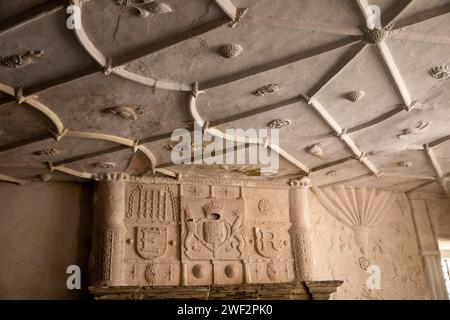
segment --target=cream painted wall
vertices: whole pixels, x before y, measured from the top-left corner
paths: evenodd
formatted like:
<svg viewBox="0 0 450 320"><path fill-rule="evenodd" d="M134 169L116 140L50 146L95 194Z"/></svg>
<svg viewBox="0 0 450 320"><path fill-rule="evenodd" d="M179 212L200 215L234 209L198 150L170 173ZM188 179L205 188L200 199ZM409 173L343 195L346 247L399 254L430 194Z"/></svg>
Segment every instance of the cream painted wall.
<svg viewBox="0 0 450 320"><path fill-rule="evenodd" d="M78 299L86 296L86 292L78 290L69 291L66 287L66 269L68 265L77 264L85 268L87 261L89 247L90 203L90 187L86 185L67 183L33 184L22 186L0 183L0 299Z"/></svg>

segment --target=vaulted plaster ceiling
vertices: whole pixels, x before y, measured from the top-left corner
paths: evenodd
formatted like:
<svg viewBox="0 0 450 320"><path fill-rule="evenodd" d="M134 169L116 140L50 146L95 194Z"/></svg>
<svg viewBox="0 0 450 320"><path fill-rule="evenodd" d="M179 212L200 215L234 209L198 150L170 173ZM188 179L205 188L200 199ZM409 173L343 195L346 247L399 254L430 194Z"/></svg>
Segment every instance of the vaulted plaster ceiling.
<svg viewBox="0 0 450 320"><path fill-rule="evenodd" d="M65 181L87 181L104 172L123 172L133 175L205 176L238 177L254 179L287 179L309 174L316 185L345 184L367 186L400 191L418 190L446 194L450 188L450 0L381 0L369 2L362 0L215 0L114 1L110 0L71 1L21 0L0 3L0 155L0 179L16 183L38 180ZM273 176L261 176L257 165L175 165L170 161L171 133L176 128L192 129L195 120L207 130L234 128L266 128L272 120L289 120L291 124L280 129L280 170ZM372 31L364 29L370 5L380 6L383 29ZM67 26L67 6L72 4L81 11L81 23L72 31ZM275 89L258 96L254 91L271 85ZM226 44L229 53L240 53L227 59L222 51ZM311 155L310 146L318 148L320 155ZM136 6L147 10L140 16Z"/></svg>

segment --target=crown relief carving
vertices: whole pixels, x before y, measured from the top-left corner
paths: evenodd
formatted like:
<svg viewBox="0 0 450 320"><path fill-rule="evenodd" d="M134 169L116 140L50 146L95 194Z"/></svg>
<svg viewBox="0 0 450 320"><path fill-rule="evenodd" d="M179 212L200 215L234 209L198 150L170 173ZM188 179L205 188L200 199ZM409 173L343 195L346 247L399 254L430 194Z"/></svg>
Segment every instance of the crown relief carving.
<svg viewBox="0 0 450 320"><path fill-rule="evenodd" d="M448 65L443 65L439 66L436 66L430 69L430 75L436 79L441 80L443 80L450 79L450 66Z"/></svg>
<svg viewBox="0 0 450 320"><path fill-rule="evenodd" d="M41 58L44 56L44 52L39 50L32 50L30 51L25 52L27 53L22 54L7 56L1 56L0 59L1 64L7 67L14 68L21 68L35 62L36 59Z"/></svg>
<svg viewBox="0 0 450 320"><path fill-rule="evenodd" d="M135 12L137 16L142 18L146 18L152 15L158 15L168 13L174 10L166 3L154 0L116 0L116 4L123 7L127 7L131 8Z"/></svg>
<svg viewBox="0 0 450 320"><path fill-rule="evenodd" d="M256 96L263 96L276 93L281 90L281 88L279 84L274 83L272 84L266 85L259 88L253 91L252 94Z"/></svg>
<svg viewBox="0 0 450 320"><path fill-rule="evenodd" d="M226 44L228 45L224 45L219 48L219 54L223 57L229 59L230 59L234 58L238 56L243 52L243 48L240 45L236 44Z"/></svg>

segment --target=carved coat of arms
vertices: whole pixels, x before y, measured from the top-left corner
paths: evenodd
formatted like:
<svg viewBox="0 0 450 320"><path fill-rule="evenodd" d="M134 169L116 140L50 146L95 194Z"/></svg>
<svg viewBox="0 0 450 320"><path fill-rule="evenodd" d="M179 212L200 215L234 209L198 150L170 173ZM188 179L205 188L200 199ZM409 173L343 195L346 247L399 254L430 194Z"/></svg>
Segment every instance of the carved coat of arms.
<svg viewBox="0 0 450 320"><path fill-rule="evenodd" d="M142 258L150 260L160 257L166 252L167 242L167 227L137 227L136 249L138 253Z"/></svg>
<svg viewBox="0 0 450 320"><path fill-rule="evenodd" d="M184 239L184 248L187 255L192 249L191 242L196 239L215 255L218 249L230 242L231 238L235 239L240 256L244 255L245 239L243 224L243 217L239 211L233 211L233 214L236 218L232 225L224 218L224 208L213 202L204 206L203 205L204 217L194 220L192 212L189 208L185 208L185 215L186 231Z"/></svg>

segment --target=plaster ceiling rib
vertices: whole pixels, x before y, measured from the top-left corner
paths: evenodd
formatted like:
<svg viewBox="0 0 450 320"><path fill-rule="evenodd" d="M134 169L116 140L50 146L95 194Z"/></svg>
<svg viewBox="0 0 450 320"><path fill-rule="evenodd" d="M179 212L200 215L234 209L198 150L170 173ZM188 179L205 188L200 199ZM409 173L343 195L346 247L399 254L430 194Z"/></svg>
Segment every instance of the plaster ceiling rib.
<svg viewBox="0 0 450 320"><path fill-rule="evenodd" d="M49 108L37 100L32 97L24 97L21 87L17 89L4 84L0 83L0 91L14 98L18 104L24 103L29 106L38 111L48 118L53 124L57 134L61 134L64 130L64 126L58 116Z"/></svg>
<svg viewBox="0 0 450 320"><path fill-rule="evenodd" d="M208 81L199 84L199 90L207 90L234 82L263 73L291 64L329 52L351 45L360 41L359 37L350 36L338 41L328 44L309 50L284 58L247 69L238 72L233 74Z"/></svg>
<svg viewBox="0 0 450 320"><path fill-rule="evenodd" d="M316 98L323 89L329 84L350 65L351 62L361 55L365 48L369 45L365 43L357 43L352 47L352 51L347 57L343 59L339 59L337 64L321 79L319 81L308 93L308 95L310 98Z"/></svg>
<svg viewBox="0 0 450 320"><path fill-rule="evenodd" d="M244 137L234 136L230 136L215 128L205 127L205 120L203 120L198 111L196 105L196 95L194 91L189 98L189 111L196 124L200 127L205 129L205 131L214 136L218 137L222 139L227 140L244 143L258 144L267 148L267 147L276 152L285 159L297 167L304 172L308 174L310 170L307 166L302 163L276 144L272 144L270 141L259 139L252 139Z"/></svg>
<svg viewBox="0 0 450 320"><path fill-rule="evenodd" d="M362 163L377 177L379 177L381 173L376 167L366 156L364 152L363 153L346 132L336 121L328 112L320 102L315 98L310 98L304 94L304 98L307 103L312 106L315 110L327 124L331 127L334 132L350 149L358 160Z"/></svg>
<svg viewBox="0 0 450 320"><path fill-rule="evenodd" d="M81 45L85 50L100 66L105 74L114 74L127 79L144 85L167 90L180 91L192 91L191 85L179 83L173 81L156 79L151 77L145 76L125 70L127 64L146 56L184 42L197 36L201 35L230 23L229 17L223 17L204 24L192 29L165 39L159 42L149 45L115 58L105 56L96 48L87 35L82 24L82 13L83 2L77 1L73 4L78 7L80 14L75 17L78 28L73 29L76 37ZM230 1L215 1L220 3L225 7L229 9L231 4L224 3Z"/></svg>
<svg viewBox="0 0 450 320"><path fill-rule="evenodd" d="M394 29L400 29L417 24L423 22L427 20L433 19L440 16L450 13L450 2L439 7L420 12L411 16L406 18L400 19L395 23L395 25Z"/></svg>
<svg viewBox="0 0 450 320"><path fill-rule="evenodd" d="M224 26L230 22L227 17L223 17L204 24L194 29L182 33L169 39L164 40L139 49L134 52L129 53L123 56L113 59L113 61L120 62L120 65L107 65L108 68L113 68L112 73L138 83L167 90L188 91L192 90L191 85L179 84L174 82L155 79L132 73L124 69L124 65L129 63L135 60L187 41L192 38ZM25 95L29 95L36 94L42 91L65 84L102 71L108 73L108 70L104 70L107 60L97 49L94 59L98 63L94 63L84 68L58 78L31 86L23 89ZM105 64L99 64L102 55L105 60ZM99 52L101 56L97 55Z"/></svg>
<svg viewBox="0 0 450 320"><path fill-rule="evenodd" d="M150 163L152 170L156 165L156 159L150 150L142 144L139 144L139 141L112 135L72 130L65 128L59 117L49 108L31 96L27 97L23 97L21 88L18 90L4 84L0 84L0 91L8 95L13 96L19 104L25 103L41 113L49 119L53 124L55 128L55 131L51 131L53 138L58 141L65 137L69 137L85 139L92 139L106 141L116 143L124 146L133 148L134 152L140 151L146 156ZM34 141L42 141L37 139L43 138L43 136L35 138L29 139ZM7 148L17 147L17 144L10 145ZM7 149L4 146L3 149Z"/></svg>
<svg viewBox="0 0 450 320"><path fill-rule="evenodd" d="M290 105L304 100L302 97L296 97L291 99L290 99L273 104L226 118L210 122L210 127L213 127L249 117L262 113L270 111ZM63 165L85 160L99 156L109 154L127 149L127 147L119 145L115 147L78 156L66 159L65 159L54 164L57 165ZM147 137L139 140L141 144L142 143L148 143L155 142L170 138L172 136L172 132L168 132L154 136ZM0 147L0 152L5 151L28 144L26 141L15 144L7 145ZM193 131L193 127L185 128L184 129L189 131ZM160 165L156 166L160 168Z"/></svg>
<svg viewBox="0 0 450 320"><path fill-rule="evenodd" d="M64 0L51 0L35 6L19 13L11 17L7 18L0 22L0 35L4 33L12 30L22 26L30 22L39 18L44 17L54 12L64 8L66 1Z"/></svg>
<svg viewBox="0 0 450 320"><path fill-rule="evenodd" d="M443 172L441 167L436 157L433 149L429 145L425 145L424 148L427 155L432 164L433 167L437 175L437 179L435 179L439 184L447 195L450 196L450 191L446 184L447 182L447 177Z"/></svg>
<svg viewBox="0 0 450 320"><path fill-rule="evenodd" d="M238 12L237 8L228 0L215 0L216 4L223 10L228 17L234 21L235 20L236 20Z"/></svg>
<svg viewBox="0 0 450 320"><path fill-rule="evenodd" d="M16 184L21 185L25 184L27 181L20 179L19 179L9 176L1 174L0 175L0 181Z"/></svg>
<svg viewBox="0 0 450 320"><path fill-rule="evenodd" d="M374 42L374 46L375 45L389 71L390 75L396 84L396 88L400 95L403 100L404 105L408 107L412 106L413 102L405 82L397 66L389 48L386 43L382 35L379 39ZM369 15L371 11L369 4L367 0L356 0L361 12L363 20L364 26L370 17ZM394 20L398 15L396 15L390 20ZM387 29L387 26L383 27ZM387 35L390 32L386 32ZM402 10L399 12L403 12Z"/></svg>

